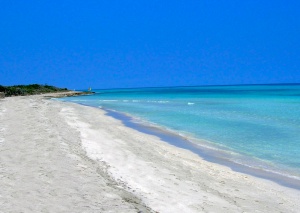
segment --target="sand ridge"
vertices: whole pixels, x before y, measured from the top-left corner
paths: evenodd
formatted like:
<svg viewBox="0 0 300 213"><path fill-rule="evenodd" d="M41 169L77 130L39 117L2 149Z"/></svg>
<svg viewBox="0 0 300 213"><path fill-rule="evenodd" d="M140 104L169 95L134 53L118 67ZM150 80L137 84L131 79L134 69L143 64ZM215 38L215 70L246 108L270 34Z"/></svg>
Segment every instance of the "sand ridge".
<svg viewBox="0 0 300 213"><path fill-rule="evenodd" d="M52 100L47 100L40 96L6 98L0 104L0 108L7 110L0 117L0 124L6 124L5 130L0 133L4 140L0 147L0 212L140 212L293 212L297 212L300 207L298 203L299 191L287 188L271 182L233 171L226 167L205 161L198 156L189 151L172 146L151 135L147 135L124 126L122 122L106 115L105 111L100 109Z"/></svg>

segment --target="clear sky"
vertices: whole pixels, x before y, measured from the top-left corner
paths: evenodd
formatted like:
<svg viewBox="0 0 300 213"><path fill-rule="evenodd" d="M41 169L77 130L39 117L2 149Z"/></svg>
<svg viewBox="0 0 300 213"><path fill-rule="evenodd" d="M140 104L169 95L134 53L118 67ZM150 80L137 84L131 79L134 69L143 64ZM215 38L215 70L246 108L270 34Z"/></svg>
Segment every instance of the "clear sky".
<svg viewBox="0 0 300 213"><path fill-rule="evenodd" d="M286 1L236 0L179 1L173 0L131 0L86 1L78 0L62 1L1 0L0 5L0 84L5 85L36 83L54 85L73 89L88 88L112 88L168 86L273 83L300 83L300 1Z"/></svg>

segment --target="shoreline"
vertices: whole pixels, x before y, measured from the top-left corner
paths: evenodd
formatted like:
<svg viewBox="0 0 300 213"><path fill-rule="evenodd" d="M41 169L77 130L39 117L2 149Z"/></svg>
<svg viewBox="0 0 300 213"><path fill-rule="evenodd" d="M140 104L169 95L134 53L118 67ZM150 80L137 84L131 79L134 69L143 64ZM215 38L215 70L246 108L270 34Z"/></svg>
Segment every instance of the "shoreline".
<svg viewBox="0 0 300 213"><path fill-rule="evenodd" d="M5 96L5 93L0 93L1 96L0 97L2 99L14 97L32 97L32 96L48 98L57 98L70 97L81 96L90 95L94 94L94 92L84 91L61 91L57 92L44 93L38 94L25 95L9 96Z"/></svg>
<svg viewBox="0 0 300 213"><path fill-rule="evenodd" d="M125 126L121 121L109 116L103 110L78 104L47 99L42 96L15 97L4 99L0 106L3 112L0 118L1 124L4 124L2 135L4 140L0 145L0 173L1 181L0 204L6 212L16 211L38 212L46 210L52 212L111 212L252 212L256 211L269 212L297 212L300 207L298 200L300 194L298 190L287 188L270 181L233 171L227 167L204 160L193 152L170 145L156 136L142 133L134 129Z"/></svg>
<svg viewBox="0 0 300 213"><path fill-rule="evenodd" d="M176 147L185 149L190 151L196 154L200 157L209 162L216 163L230 168L234 171L243 173L249 175L268 180L272 181L281 185L287 187L298 190L300 190L300 180L278 173L261 169L238 163L223 156L225 154L210 148L204 147L193 142L188 138L175 133L171 131L167 131L157 126L151 126L146 123L140 123L134 122L134 117L121 112L115 111L109 109L101 108L103 110L107 112L107 115L119 120L126 126L130 128L137 130L143 133L153 135L159 137L162 141L166 142L171 145ZM84 105L90 107L92 106Z"/></svg>
<svg viewBox="0 0 300 213"><path fill-rule="evenodd" d="M122 128L124 132L135 132L136 134L140 134L147 138L152 138L155 142L158 138L158 141L154 143L156 146L169 147L166 149L172 149L172 153L175 153L172 155L179 156L184 153L184 156L188 158L188 156L192 156L193 160L193 161L197 161L200 165L204 163L210 165L207 167L212 168L214 168L213 171L219 170L221 168L222 174L226 169L226 173L228 173L228 169L233 174L237 175L241 175L243 184L245 183L243 182L252 179L256 180L253 183L252 187L256 184L260 189L262 185L266 184L272 187L268 189L272 191L271 188L280 190L280 193L283 193L290 192L295 195L300 193L297 189L284 186L272 181L258 177L256 177L252 175L248 176L250 174L241 173L238 171L233 171L232 168L231 168L226 165L224 169L224 164L215 164L214 162L210 162L204 159L200 156L193 153L189 150L174 146L169 144L161 138L156 135L157 134L152 135L148 133L144 133L139 131L134 128L130 127L129 130L126 124ZM107 111L100 109L97 107L88 106L76 103L71 103L73 104L83 106L91 110L100 111L105 117L109 116L114 122L120 123L121 122L123 126L124 124L123 119L119 120L121 119L114 120L116 119L115 117L111 117L111 115L107 115ZM254 188L245 188L245 191L249 190L250 192ZM113 174L115 175L122 178L123 177L119 174ZM130 181L123 180L128 184L130 184ZM277 206L275 212L277 212L279 208L279 206ZM230 186L234 188L234 187L236 183ZM240 188L235 190L236 191L240 191L241 189ZM206 171L211 175L211 171ZM224 183L223 180L218 183ZM230 176L230 180L232 178L231 174ZM120 131L119 134L123 135ZM222 179L222 175L221 177L217 177ZM231 180L235 182L237 180ZM260 197L259 195L257 198L259 201L258 197ZM271 198L269 199L273 199L275 198ZM168 211L166 212L170 212L172 211ZM283 203L279 204L282 205ZM178 211L173 210L176 212ZM66 102L69 103L71 102ZM127 133L130 134L132 133ZM213 177L208 177L211 178ZM254 192L257 193L259 192ZM195 211L198 212L200 211Z"/></svg>
<svg viewBox="0 0 300 213"><path fill-rule="evenodd" d="M45 98L59 98L68 97L81 96L90 95L94 94L94 92L78 91L70 91L66 92L61 92L53 93L39 94Z"/></svg>

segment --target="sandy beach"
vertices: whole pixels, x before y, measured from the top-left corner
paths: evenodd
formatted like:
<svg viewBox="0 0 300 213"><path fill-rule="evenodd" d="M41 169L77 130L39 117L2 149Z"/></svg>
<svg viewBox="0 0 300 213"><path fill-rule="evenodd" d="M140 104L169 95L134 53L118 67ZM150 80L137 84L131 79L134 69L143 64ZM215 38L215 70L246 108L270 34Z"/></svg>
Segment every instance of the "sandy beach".
<svg viewBox="0 0 300 213"><path fill-rule="evenodd" d="M48 99L41 95L35 96L15 97L0 99L0 212L145 212L298 212L300 207L299 201L300 191L279 185L273 182L233 171L228 167L208 162L192 152L172 146L155 136L145 134L125 126L118 120L106 115L106 112L100 109Z"/></svg>

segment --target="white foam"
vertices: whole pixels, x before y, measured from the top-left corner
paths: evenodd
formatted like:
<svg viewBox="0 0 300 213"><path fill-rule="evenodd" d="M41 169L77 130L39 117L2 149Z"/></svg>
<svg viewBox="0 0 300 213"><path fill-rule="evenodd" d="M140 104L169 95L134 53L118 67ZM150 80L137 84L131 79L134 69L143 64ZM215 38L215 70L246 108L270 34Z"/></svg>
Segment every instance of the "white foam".
<svg viewBox="0 0 300 213"><path fill-rule="evenodd" d="M155 103L169 103L169 101L159 100L149 100L146 102Z"/></svg>
<svg viewBox="0 0 300 213"><path fill-rule="evenodd" d="M101 100L99 101L108 102L117 102L119 100Z"/></svg>

